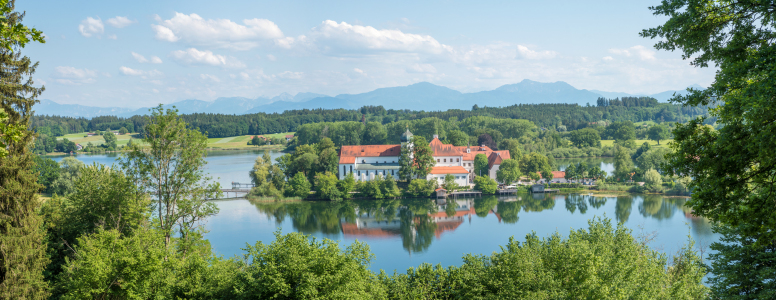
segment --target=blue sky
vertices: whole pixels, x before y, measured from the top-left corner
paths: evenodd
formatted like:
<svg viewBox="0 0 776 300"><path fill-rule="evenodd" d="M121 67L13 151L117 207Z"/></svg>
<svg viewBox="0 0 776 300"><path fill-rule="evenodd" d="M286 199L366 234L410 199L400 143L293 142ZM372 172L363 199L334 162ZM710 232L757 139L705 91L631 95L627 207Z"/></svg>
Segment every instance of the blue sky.
<svg viewBox="0 0 776 300"><path fill-rule="evenodd" d="M659 1L347 1L152 1L19 1L16 10L26 10L25 24L42 30L47 35L47 43L27 46L22 53L41 62L35 78L47 88L41 98L63 103L96 106L138 107L189 99L212 100L219 97L271 97L282 93L315 92L329 95L364 92L383 87L401 86L426 81L465 92L487 90L526 79L544 82L564 81L578 88L646 94L684 88L693 84L708 85L713 81L714 69L695 69L677 53L657 51L652 47L655 41L638 37L640 30L661 24L666 18L653 16L647 8Z"/></svg>

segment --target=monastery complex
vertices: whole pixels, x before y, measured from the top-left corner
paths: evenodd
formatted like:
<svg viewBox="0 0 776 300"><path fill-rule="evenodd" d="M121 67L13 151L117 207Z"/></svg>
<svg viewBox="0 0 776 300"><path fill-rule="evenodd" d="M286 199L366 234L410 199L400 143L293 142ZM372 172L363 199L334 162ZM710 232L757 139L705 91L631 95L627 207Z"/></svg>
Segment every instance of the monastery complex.
<svg viewBox="0 0 776 300"><path fill-rule="evenodd" d="M455 146L448 144L443 144L435 134L429 144L433 152L433 157L435 161L435 165L426 179L435 179L441 184L447 174L454 176L457 184L461 186L469 186L473 181L475 175L488 176L495 179L502 160L511 158L508 150L495 151L486 146ZM407 145L412 149L412 133L407 130L401 137L401 144L391 145L372 145L342 146L340 156L338 173L341 180L352 172L356 180L365 181L374 179L378 174L384 177L392 176L395 180L399 180L399 159L402 146ZM474 159L477 154L484 154L488 160L488 174L474 174Z"/></svg>

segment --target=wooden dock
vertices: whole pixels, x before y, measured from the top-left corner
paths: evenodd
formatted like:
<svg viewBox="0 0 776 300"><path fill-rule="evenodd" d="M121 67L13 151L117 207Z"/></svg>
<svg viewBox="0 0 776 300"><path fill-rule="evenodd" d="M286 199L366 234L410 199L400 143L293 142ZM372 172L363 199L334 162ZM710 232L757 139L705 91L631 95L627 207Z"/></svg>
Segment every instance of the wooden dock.
<svg viewBox="0 0 776 300"><path fill-rule="evenodd" d="M460 191L456 192L450 193L446 196L457 198L458 196L463 197L478 197L482 195L482 192L478 191Z"/></svg>
<svg viewBox="0 0 776 300"><path fill-rule="evenodd" d="M236 198L238 197L238 193L242 193L246 195L250 192L250 189L221 189L222 192L225 193L225 198L229 198L229 193L234 193L234 197Z"/></svg>

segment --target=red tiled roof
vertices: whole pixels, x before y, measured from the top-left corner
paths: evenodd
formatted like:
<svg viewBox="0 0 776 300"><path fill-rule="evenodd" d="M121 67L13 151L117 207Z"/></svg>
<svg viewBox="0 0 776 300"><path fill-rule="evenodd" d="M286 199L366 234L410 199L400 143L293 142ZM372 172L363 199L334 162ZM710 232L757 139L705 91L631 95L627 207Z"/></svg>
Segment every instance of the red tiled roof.
<svg viewBox="0 0 776 300"><path fill-rule="evenodd" d="M340 154L340 164L344 164L355 163L355 157L372 157L395 156L400 156L401 145L359 145L357 146L342 146Z"/></svg>
<svg viewBox="0 0 776 300"><path fill-rule="evenodd" d="M441 166L437 167L433 167L430 173L428 174L460 174L469 173L466 169L461 166Z"/></svg>
<svg viewBox="0 0 776 300"><path fill-rule="evenodd" d="M285 135L285 138L292 138L295 136L293 135Z"/></svg>
<svg viewBox="0 0 776 300"><path fill-rule="evenodd" d="M462 154L458 147L448 144L443 144L438 138L434 138L429 145L433 152L433 156L457 156Z"/></svg>

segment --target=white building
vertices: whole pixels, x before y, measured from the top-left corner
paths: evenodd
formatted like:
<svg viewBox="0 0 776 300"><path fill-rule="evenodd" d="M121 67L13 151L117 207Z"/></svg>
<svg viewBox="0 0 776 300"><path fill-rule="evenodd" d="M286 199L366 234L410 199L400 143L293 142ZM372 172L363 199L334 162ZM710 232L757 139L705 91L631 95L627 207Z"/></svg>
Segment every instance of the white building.
<svg viewBox="0 0 776 300"><path fill-rule="evenodd" d="M473 181L474 175L474 160L477 154L484 154L488 161L488 174L480 174L494 179L502 161L511 157L508 150L495 151L485 146L470 147L466 146L455 146L448 144L443 144L436 134L429 144L433 152L433 157L436 163L426 179L435 179L441 184L447 174L454 176L458 185L467 186ZM401 136L401 144L395 145L375 145L341 146L338 174L340 179L344 179L351 172L357 180L373 180L378 174L384 177L392 176L395 180L399 180L399 159L402 145L409 144L412 148L412 133L408 130Z"/></svg>

